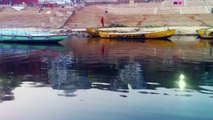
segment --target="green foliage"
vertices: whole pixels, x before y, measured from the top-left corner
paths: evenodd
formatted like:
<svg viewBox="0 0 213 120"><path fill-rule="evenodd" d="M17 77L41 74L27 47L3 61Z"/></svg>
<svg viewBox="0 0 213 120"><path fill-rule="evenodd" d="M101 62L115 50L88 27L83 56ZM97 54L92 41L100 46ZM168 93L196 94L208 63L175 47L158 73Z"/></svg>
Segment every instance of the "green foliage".
<svg viewBox="0 0 213 120"><path fill-rule="evenodd" d="M128 27L126 25L117 23L111 23L106 27Z"/></svg>
<svg viewBox="0 0 213 120"><path fill-rule="evenodd" d="M161 27L163 26L153 25L147 25L145 26L141 26L139 27L148 28L152 28L157 27Z"/></svg>

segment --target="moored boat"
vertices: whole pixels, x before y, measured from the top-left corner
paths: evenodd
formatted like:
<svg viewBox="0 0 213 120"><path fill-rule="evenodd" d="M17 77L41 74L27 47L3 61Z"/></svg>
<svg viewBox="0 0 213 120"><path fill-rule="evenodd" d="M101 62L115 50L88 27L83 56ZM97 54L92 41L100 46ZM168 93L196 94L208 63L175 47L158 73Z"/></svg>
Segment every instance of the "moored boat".
<svg viewBox="0 0 213 120"><path fill-rule="evenodd" d="M25 42L23 43L53 43L66 39L70 38L69 37L69 35L62 33L58 33L46 31L34 31L30 30L28 31L20 29L14 30L4 29L0 31L0 42L8 42L21 43Z"/></svg>
<svg viewBox="0 0 213 120"><path fill-rule="evenodd" d="M86 32L93 37L98 37L99 36L99 32L98 28L92 27L88 27L90 28L86 28Z"/></svg>
<svg viewBox="0 0 213 120"><path fill-rule="evenodd" d="M206 38L213 39L213 30L209 29L202 29L195 31L199 34L197 35L202 38Z"/></svg>
<svg viewBox="0 0 213 120"><path fill-rule="evenodd" d="M108 39L115 38L117 39L117 38L121 39L119 38L126 39L132 38L135 39L155 39L168 38L175 34L176 30L174 29L168 29L170 30L156 31L145 31L129 32L104 32L100 31L99 33L100 37L105 38L110 38Z"/></svg>
<svg viewBox="0 0 213 120"><path fill-rule="evenodd" d="M16 42L21 43L19 42L23 42L27 43L25 42L34 43L34 42L41 43L49 43L56 42L66 39L70 38L69 37L68 35L41 35L37 36L36 34L36 36L32 35L12 35L14 34L10 35L2 35L1 33L0 38L0 42Z"/></svg>
<svg viewBox="0 0 213 120"><path fill-rule="evenodd" d="M117 27L107 28L103 28L89 27L90 28L86 28L86 32L93 37L99 37L99 32L135 32L141 30L139 28L135 27Z"/></svg>

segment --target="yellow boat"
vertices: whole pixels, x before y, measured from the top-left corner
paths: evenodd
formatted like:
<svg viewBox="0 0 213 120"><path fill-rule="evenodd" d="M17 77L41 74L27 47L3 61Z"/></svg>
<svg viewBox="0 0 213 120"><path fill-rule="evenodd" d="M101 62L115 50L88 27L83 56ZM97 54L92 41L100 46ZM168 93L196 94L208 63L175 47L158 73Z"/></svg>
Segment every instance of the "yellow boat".
<svg viewBox="0 0 213 120"><path fill-rule="evenodd" d="M86 28L86 32L93 37L98 37L99 36L99 32L98 28L92 27L88 27L90 28Z"/></svg>
<svg viewBox="0 0 213 120"><path fill-rule="evenodd" d="M99 37L99 32L102 32L100 31L105 32L134 32L132 31L136 32L134 31L139 31L139 28L135 27L125 27L127 28L123 27L119 27L107 28L103 28L89 27L90 28L86 28L86 32L93 37Z"/></svg>
<svg viewBox="0 0 213 120"><path fill-rule="evenodd" d="M204 38L209 38L213 39L213 30L207 29L202 29L195 31L198 33L199 37Z"/></svg>
<svg viewBox="0 0 213 120"><path fill-rule="evenodd" d="M115 39L119 38L126 39L126 38L130 39L128 38L139 39L155 39L166 38L170 37L175 34L176 30L174 29L168 29L170 30L158 31L145 31L129 32L103 32L101 31L99 32L99 36L103 38L117 38Z"/></svg>

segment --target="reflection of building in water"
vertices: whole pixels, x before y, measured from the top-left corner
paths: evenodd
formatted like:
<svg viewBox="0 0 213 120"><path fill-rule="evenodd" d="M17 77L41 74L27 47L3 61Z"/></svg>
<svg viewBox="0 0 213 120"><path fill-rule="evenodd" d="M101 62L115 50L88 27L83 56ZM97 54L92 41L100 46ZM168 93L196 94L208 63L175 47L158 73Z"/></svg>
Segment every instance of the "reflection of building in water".
<svg viewBox="0 0 213 120"><path fill-rule="evenodd" d="M210 74L213 73L211 65L206 65L210 67L202 67L192 64L184 63L186 64L180 64L181 66L174 69L169 70L162 67L156 69L155 67L158 63L146 63L142 64L138 62L129 63L129 59L125 59L125 61L119 62L115 64L110 64L98 62L99 63L91 63L85 62L85 57L83 60L79 57L76 62L73 58L71 54L70 56L60 56L54 59L51 64L51 68L48 73L49 78L49 82L52 86L52 87L56 89L60 89L64 90L63 96L74 96L73 92L78 89L84 89L95 88L104 90L119 91L127 92L129 88L128 85L130 85L132 89L139 89L144 88L153 89L159 86L170 88L174 88L175 86L176 75L181 71L187 76L186 80L187 84L191 86L193 90L194 89L198 89L198 85L205 84L205 80L199 81L201 77L201 72L206 71ZM195 72L199 67L200 72ZM201 69L205 68L205 70ZM166 70L166 72L163 71ZM145 81L146 78L146 83Z"/></svg>
<svg viewBox="0 0 213 120"><path fill-rule="evenodd" d="M144 80L142 74L141 65L138 63L136 63L125 65L121 68L123 69L119 69L120 72L116 72L116 67L110 66L112 67L110 67L105 66L104 68L102 63L101 65L97 64L97 65L93 63L89 64L80 63L79 61L77 62L73 61L73 57L71 56L60 56L53 61L52 60L51 68L48 72L49 79L49 83L51 84L54 89L60 89L64 90L65 94L65 96L72 94L75 90L80 89L85 89L94 88L106 90L118 91L121 89L127 90L129 84L134 89L144 88L145 84L144 85ZM115 74L115 76L111 75ZM114 71L113 73L111 72Z"/></svg>
<svg viewBox="0 0 213 120"><path fill-rule="evenodd" d="M49 82L55 90L56 89L60 89L65 90L65 94L66 93L72 92L71 93L77 89L86 89L90 88L90 84L88 80L87 76L85 73L79 74L81 73L76 73L75 71L71 69L72 67L73 61L73 57L71 56L60 56L53 60L51 64L51 69L49 69L48 74L49 78Z"/></svg>
<svg viewBox="0 0 213 120"><path fill-rule="evenodd" d="M118 85L122 85L122 83L126 85L130 84L133 89L137 89L144 88L145 86L143 75L143 70L142 72L141 65L138 63L132 63L134 64L129 64L125 65L123 69L120 70L120 80L121 84L117 84L115 85L115 82L114 85L116 86L112 86L115 87L121 88L119 87L122 87Z"/></svg>
<svg viewBox="0 0 213 120"><path fill-rule="evenodd" d="M203 52L208 51L209 53L208 49L201 49L197 46L197 42L193 43L191 42L184 44L177 40L174 45L174 41L156 40L145 40L144 42L130 41L125 41L111 40L101 39L83 40L76 39L72 40L66 45L71 48L76 57L80 63L75 63L75 66L78 66L78 70L84 73L88 73L88 80L91 81L92 87L95 87L99 89L112 90L116 91L118 89L128 89L128 83L133 88L143 88L154 89L159 86L167 88L176 88L176 81L181 73L186 76L186 81L187 87L197 90L199 89L199 85L208 84L212 86L209 78L211 78L213 72L205 72L202 61L210 61L206 68L207 71L212 68L212 56ZM208 78L205 80L203 79L203 75ZM104 44L104 52L102 50ZM90 76L94 76L92 80ZM134 71L140 71L138 72L132 72ZM146 83L143 83L145 79ZM137 61L137 63L133 62Z"/></svg>

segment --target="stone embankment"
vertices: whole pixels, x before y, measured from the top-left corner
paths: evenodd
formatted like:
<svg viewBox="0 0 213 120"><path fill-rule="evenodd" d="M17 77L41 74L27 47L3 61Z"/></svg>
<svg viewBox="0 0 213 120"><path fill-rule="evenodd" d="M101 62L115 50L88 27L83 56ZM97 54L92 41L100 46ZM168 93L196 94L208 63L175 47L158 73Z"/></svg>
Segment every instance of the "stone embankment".
<svg viewBox="0 0 213 120"><path fill-rule="evenodd" d="M9 6L1 6L0 9L0 20L1 24L0 27L3 28L26 28L28 27L33 28L31 27L37 28L52 29L56 29L62 27L63 27L64 23L74 14L74 8L70 7L71 8L62 8L58 7L51 9L53 8L42 8L42 9L38 7L25 7L25 8L21 10L17 10Z"/></svg>
<svg viewBox="0 0 213 120"><path fill-rule="evenodd" d="M97 5L81 6L65 8L57 7L52 9L50 8L45 8L41 9L37 7L27 7L19 11L15 10L10 7L0 6L0 16L1 28L26 28L31 27L37 28L50 29L54 31L71 31L80 32L85 31L85 27L101 27L100 19L104 16L104 21L106 26L112 23L120 24L131 27L137 27L150 28L156 27L156 29L174 28L177 29L177 35L182 35L189 34L187 35L195 34L196 29L205 28L213 25L213 14L210 13L213 6L213 4L207 0L208 4L204 4L204 1L200 1L200 5L195 2L191 1L187 3L187 6L183 6L173 5L171 1L167 1L160 3L139 3L131 4L101 5Z"/></svg>

